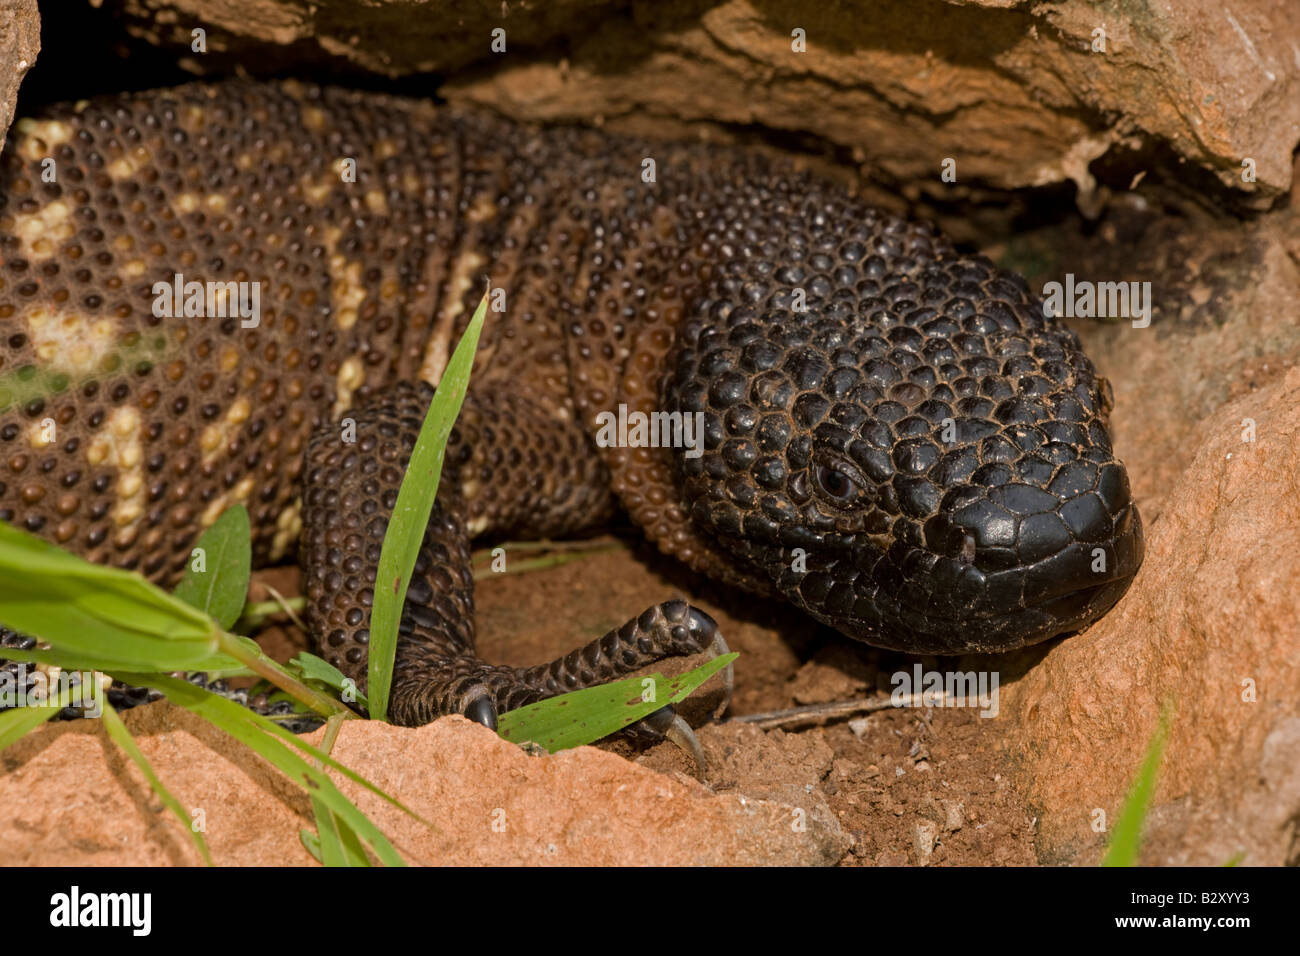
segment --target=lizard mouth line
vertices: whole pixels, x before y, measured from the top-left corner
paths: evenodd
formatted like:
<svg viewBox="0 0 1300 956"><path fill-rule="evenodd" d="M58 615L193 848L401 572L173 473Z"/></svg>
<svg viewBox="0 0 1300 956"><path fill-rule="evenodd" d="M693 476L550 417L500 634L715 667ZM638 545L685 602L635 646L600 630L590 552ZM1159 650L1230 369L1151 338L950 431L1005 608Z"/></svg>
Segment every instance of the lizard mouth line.
<svg viewBox="0 0 1300 956"><path fill-rule="evenodd" d="M1092 612L1109 609L1122 593L1123 578L1100 584L1077 589L1055 598L1041 606L1044 611L1062 620L1082 619L1081 624L1094 616ZM1097 605L1109 598L1104 608Z"/></svg>

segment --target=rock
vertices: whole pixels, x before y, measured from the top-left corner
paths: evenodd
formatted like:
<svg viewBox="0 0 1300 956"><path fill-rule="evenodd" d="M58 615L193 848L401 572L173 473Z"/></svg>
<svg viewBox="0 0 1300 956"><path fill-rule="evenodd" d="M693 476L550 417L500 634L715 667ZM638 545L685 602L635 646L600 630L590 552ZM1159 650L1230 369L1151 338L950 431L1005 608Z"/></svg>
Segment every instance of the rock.
<svg viewBox="0 0 1300 956"><path fill-rule="evenodd" d="M944 800L943 805L945 812L944 826L945 832L952 833L961 829L964 822L964 803L954 800Z"/></svg>
<svg viewBox="0 0 1300 956"><path fill-rule="evenodd" d="M448 5L431 0L337 0L328 4L305 4L289 0L118 0L117 5L133 35L162 47L175 49L193 72L225 74L236 64L272 71L332 67L396 77L420 73L453 71L479 59L525 54L560 35L574 24L601 19L613 4L608 0L557 0L547 3L470 0ZM191 30L200 26L208 30L207 54L191 54ZM494 29L504 29L505 54L492 50Z"/></svg>
<svg viewBox="0 0 1300 956"><path fill-rule="evenodd" d="M5 134L14 117L15 104L20 83L35 61L40 48L40 21L36 0L0 0L0 147L5 143Z"/></svg>
<svg viewBox="0 0 1300 956"><path fill-rule="evenodd" d="M1088 166L1101 156L1168 145L1179 158L1211 170L1224 188L1269 199L1290 188L1292 154L1300 134L1300 64L1292 55L1283 9L1269 0L1246 0L1227 16L1213 0L1197 0L1167 8L1109 7L1105 15L1083 0L1040 7L999 1L946 4L930 0L862 7L726 0L693 17L656 16L640 4L570 38L563 62L524 58L499 62L490 77L455 78L451 93L528 118L643 122L646 116L767 128L818 137L843 148L879 180L907 185L907 193L952 194L939 175L944 157L957 158L957 182L1012 188L1074 182L1082 204L1095 205L1097 185ZM1253 158L1257 183L1242 182L1242 160ZM806 53L795 52L797 29L806 36Z"/></svg>
<svg viewBox="0 0 1300 956"><path fill-rule="evenodd" d="M433 823L432 830L353 782L343 780L339 785L380 827L410 862L434 864L682 865L831 864L841 857L849 845L834 816L737 793L715 794L696 783L671 779L591 747L536 758L458 716L414 730L358 720L344 724L333 755ZM0 805L10 808L0 821L0 865L155 865L198 862L198 856L178 822L154 797L135 767L109 742L99 722L86 720L43 727L0 754ZM214 859L223 865L299 865L312 862L299 840L299 828L314 828L308 797L261 760L186 711L161 704L132 710L123 716L157 774L187 808L201 809ZM306 738L319 743L322 730Z"/></svg>
<svg viewBox="0 0 1300 956"><path fill-rule="evenodd" d="M1295 319L1295 301L1300 292L1300 209L1293 203L1266 216L1241 222L1194 213L1184 216L1161 216L1151 209L1118 215L1113 209L1106 225L1088 239L1071 229L1051 229L1053 247L1043 258L1052 265L1029 281L1060 279L1067 271L1099 278L1150 281L1155 314L1149 328L1133 328L1130 322L1109 324L1081 321L1073 323L1093 361L1114 387L1115 402L1111 426L1117 450L1125 462L1144 521L1150 526L1159 518L1180 478L1200 452L1206 421L1232 400L1275 384L1300 358L1300 324Z"/></svg>
<svg viewBox="0 0 1300 956"><path fill-rule="evenodd" d="M1011 724L1004 745L1040 819L1039 853L1046 861L1096 861L1108 837L1089 828L1098 808L1112 825L1156 726L1162 701L1177 708L1158 785L1144 862L1219 865L1241 852L1248 864L1278 865L1295 859L1295 814L1300 802L1300 609L1300 496L1300 368L1293 367L1281 377L1220 409L1196 427L1192 462L1169 492L1159 519L1149 527L1146 560L1130 593L1112 613L1086 632L1059 643L1023 679L1003 687L1003 709Z"/></svg>
<svg viewBox="0 0 1300 956"><path fill-rule="evenodd" d="M285 0L118 0L131 33L169 50L196 73L228 74L236 63L271 72L350 68L396 78L437 71L454 79L444 92L522 117L677 131L694 124L721 133L758 126L835 145L890 191L952 199L981 186L1008 189L1074 182L1081 206L1094 215L1108 196L1095 165L1141 153L1148 165L1193 165L1221 189L1264 204L1290 188L1292 155L1300 136L1300 59L1293 54L1287 5L1270 0L1237 0L1229 11L1214 0L1194 0L1172 5L1109 5L1104 12L1086 0L1041 4L1003 0L912 0L865 7L766 0L721 0L700 4L566 0L548 4L471 0L450 5L406 0L345 0L320 6ZM191 53L191 29L209 29L208 53ZM956 159L957 183L939 178L944 158ZM505 52L493 48L493 30L504 30ZM1242 177L1248 160L1255 182Z"/></svg>
<svg viewBox="0 0 1300 956"><path fill-rule="evenodd" d="M918 865L923 866L928 865L933 854L938 837L938 827L932 822L924 821L916 824L914 828L914 837L913 841Z"/></svg>

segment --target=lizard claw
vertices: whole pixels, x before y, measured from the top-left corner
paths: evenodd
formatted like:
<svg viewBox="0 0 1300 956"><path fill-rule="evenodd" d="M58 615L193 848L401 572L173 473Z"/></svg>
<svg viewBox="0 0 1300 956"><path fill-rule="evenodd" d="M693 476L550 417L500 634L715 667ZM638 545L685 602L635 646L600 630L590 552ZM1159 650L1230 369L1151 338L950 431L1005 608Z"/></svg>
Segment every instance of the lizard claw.
<svg viewBox="0 0 1300 956"><path fill-rule="evenodd" d="M462 714L468 719L481 724L494 731L497 729L497 709L491 697L484 693L471 700L465 707Z"/></svg>
<svg viewBox="0 0 1300 956"><path fill-rule="evenodd" d="M705 757L699 741L689 724L677 713L672 705L666 705L642 720L639 727L642 731L669 741L693 758L702 778L705 768Z"/></svg>
<svg viewBox="0 0 1300 956"><path fill-rule="evenodd" d="M698 772L703 779L705 771L705 759L702 747L695 733L686 721L679 715L674 714L673 719L664 734L665 738L670 741L683 751L690 754L695 761Z"/></svg>

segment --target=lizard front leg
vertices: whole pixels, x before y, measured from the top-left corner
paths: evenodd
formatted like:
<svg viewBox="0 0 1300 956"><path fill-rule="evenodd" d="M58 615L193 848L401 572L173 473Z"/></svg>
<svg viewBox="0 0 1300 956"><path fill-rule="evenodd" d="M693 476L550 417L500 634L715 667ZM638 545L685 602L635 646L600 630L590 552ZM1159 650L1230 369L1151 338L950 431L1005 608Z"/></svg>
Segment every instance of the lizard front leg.
<svg viewBox="0 0 1300 956"><path fill-rule="evenodd" d="M470 532L542 536L574 531L607 517L611 506L605 470L577 426L510 399L470 395L447 448L444 471L407 594L400 623L389 715L394 724L420 725L444 714L460 713L494 728L497 714L554 695L612 680L669 656L688 655L720 646L716 625L709 616L679 600L658 605L582 648L546 665L518 668L486 663L475 652ZM340 425L319 429L308 446L301 551L307 590L307 624L320 653L360 686L365 686L375 578L383 541L405 469L434 390L426 385L400 384L350 414L355 440L344 442Z"/></svg>

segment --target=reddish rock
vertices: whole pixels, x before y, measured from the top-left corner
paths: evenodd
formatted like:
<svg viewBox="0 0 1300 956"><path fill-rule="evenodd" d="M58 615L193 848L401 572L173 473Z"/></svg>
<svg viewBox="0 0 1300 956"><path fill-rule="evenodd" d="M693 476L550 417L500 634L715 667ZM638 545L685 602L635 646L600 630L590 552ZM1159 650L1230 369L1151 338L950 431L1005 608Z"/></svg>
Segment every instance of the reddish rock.
<svg viewBox="0 0 1300 956"><path fill-rule="evenodd" d="M19 86L23 78L34 63L40 48L40 23L36 0L0 0L0 147L5 143L5 133L14 117L14 110Z"/></svg>
<svg viewBox="0 0 1300 956"><path fill-rule="evenodd" d="M1288 5L1278 0L1237 0L1229 10L1216 0L1098 6L1086 0L1037 5L1019 0L919 0L872 5L724 0L709 4L567 0L544 4L473 0L451 4L405 0L348 0L316 5L290 0L116 0L132 33L170 50L193 71L221 75L238 64L278 72L343 65L393 77L436 71L454 77L451 93L521 117L681 129L683 123L753 125L822 138L850 152L872 178L950 199L978 184L1007 188L1076 182L1082 206L1095 210L1103 200L1088 164L1100 156L1164 148L1216 177L1226 190L1267 201L1290 188L1292 155L1300 136L1300 59L1293 54L1294 26ZM191 54L191 30L200 25L210 31L206 54ZM958 184L940 181L940 162L957 159ZM1253 160L1257 182L1242 181L1244 159ZM504 30L505 52L492 49L493 30ZM800 30L805 52L795 51Z"/></svg>
<svg viewBox="0 0 1300 956"><path fill-rule="evenodd" d="M414 864L681 865L834 864L849 845L832 814L734 793L716 794L689 779L672 779L592 747L534 758L483 728L455 716L415 730L359 721L344 724L333 755L435 825L432 830L349 780L339 784ZM0 865L155 865L200 862L176 819L155 799L139 773L108 740L97 721L44 726L0 755L0 805L10 808L0 820ZM185 711L162 704L130 711L125 719L158 775L187 808L201 810L213 856L222 865L311 864L298 836L301 827L314 828L308 798L264 762Z"/></svg>
<svg viewBox="0 0 1300 956"><path fill-rule="evenodd" d="M1004 744L1040 820L1040 853L1046 860L1094 860L1109 837L1090 828L1099 808L1112 825L1156 727L1163 700L1176 707L1150 828L1146 861L1219 865L1240 852L1252 864L1296 863L1295 815L1300 796L1300 531L1300 368L1294 367L1270 385L1232 402L1200 424L1192 439L1197 450L1189 466L1169 492L1159 519L1149 528L1146 560L1130 593L1113 612L1085 633L1060 643L1022 679L1003 688L1003 709L1011 724ZM1242 441L1246 420L1254 422L1254 441Z"/></svg>

